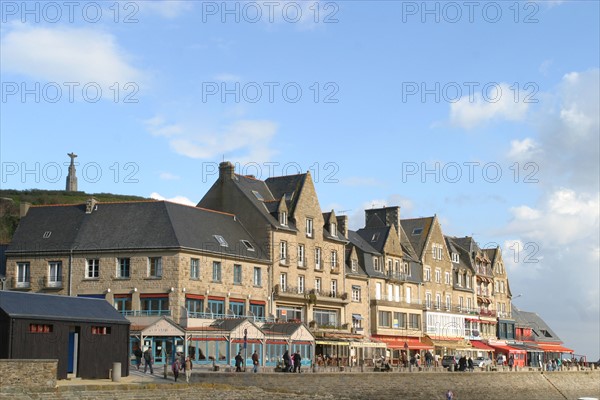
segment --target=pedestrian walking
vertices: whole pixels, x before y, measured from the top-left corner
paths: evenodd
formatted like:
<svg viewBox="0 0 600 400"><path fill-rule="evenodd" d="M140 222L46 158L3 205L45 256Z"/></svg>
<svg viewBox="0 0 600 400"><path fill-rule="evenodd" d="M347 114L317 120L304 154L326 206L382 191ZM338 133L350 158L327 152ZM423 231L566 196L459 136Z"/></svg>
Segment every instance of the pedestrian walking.
<svg viewBox="0 0 600 400"><path fill-rule="evenodd" d="M255 350L252 355L253 368L253 372L256 373L258 372L259 361L259 357L257 351Z"/></svg>
<svg viewBox="0 0 600 400"><path fill-rule="evenodd" d="M191 360L190 356L187 356L185 360L185 362L184 366L186 378L186 382L189 383L193 366L192 360Z"/></svg>
<svg viewBox="0 0 600 400"><path fill-rule="evenodd" d="M239 351L235 358L235 362L236 372L242 372L241 368L243 360L243 359L241 355L241 351L240 353Z"/></svg>
<svg viewBox="0 0 600 400"><path fill-rule="evenodd" d="M450 390L449 389L446 393L446 400L452 400L454 399L454 395L452 391Z"/></svg>
<svg viewBox="0 0 600 400"><path fill-rule="evenodd" d="M286 350L283 355L284 367L284 372L289 372L291 367L291 359L288 350Z"/></svg>
<svg viewBox="0 0 600 400"><path fill-rule="evenodd" d="M137 370L139 370L141 365L141 361L143 356L143 353L139 347L138 345L134 351L134 355L136 359L136 364Z"/></svg>
<svg viewBox="0 0 600 400"><path fill-rule="evenodd" d="M176 383L181 369L181 363L179 357L176 357L172 364L172 371L174 376L174 380Z"/></svg>
<svg viewBox="0 0 600 400"><path fill-rule="evenodd" d="M301 359L302 359L300 354L297 350L297 352L293 354L294 368L293 372L296 372L297 369L298 373L301 373Z"/></svg>
<svg viewBox="0 0 600 400"><path fill-rule="evenodd" d="M144 368L144 372L145 374L149 366L150 372L152 375L153 373L153 368L152 363L153 365L152 348L150 347L149 346L143 354L143 356L145 364Z"/></svg>

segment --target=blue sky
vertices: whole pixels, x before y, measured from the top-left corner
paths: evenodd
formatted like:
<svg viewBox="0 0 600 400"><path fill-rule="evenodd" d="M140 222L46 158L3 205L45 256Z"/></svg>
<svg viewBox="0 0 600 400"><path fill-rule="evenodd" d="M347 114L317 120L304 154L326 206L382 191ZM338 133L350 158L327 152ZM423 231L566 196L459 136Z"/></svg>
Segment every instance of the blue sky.
<svg viewBox="0 0 600 400"><path fill-rule="evenodd" d="M74 2L72 9L62 3L29 2L26 10L21 2L1 2L1 188L63 189L67 171L68 152L77 152L79 188L89 193L108 192L163 198L195 205L214 181L217 164L224 159L239 163L239 171L262 177L311 170L323 209L349 214L353 229L361 226L365 207L400 204L403 217L439 215L446 235L473 235L481 245L497 243L503 248L513 294L524 294L514 301L519 308L538 312L575 352L597 359L600 353L599 242L599 2L588 1L472 2L350 1L199 2L189 1Z"/></svg>

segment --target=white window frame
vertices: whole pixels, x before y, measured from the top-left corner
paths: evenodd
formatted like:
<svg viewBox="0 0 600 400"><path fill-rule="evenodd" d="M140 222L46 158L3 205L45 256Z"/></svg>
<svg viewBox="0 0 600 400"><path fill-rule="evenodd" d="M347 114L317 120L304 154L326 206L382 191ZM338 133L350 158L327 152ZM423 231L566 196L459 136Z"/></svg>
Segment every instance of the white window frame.
<svg viewBox="0 0 600 400"><path fill-rule="evenodd" d="M377 256L373 256L373 262L374 270L378 272L382 272L381 271L379 264L379 258Z"/></svg>
<svg viewBox="0 0 600 400"><path fill-rule="evenodd" d="M148 257L148 274L147 276L151 278L162 278L163 274L162 259L162 257L158 256L160 257ZM152 270L154 267L154 274L152 274Z"/></svg>
<svg viewBox="0 0 600 400"><path fill-rule="evenodd" d="M331 268L332 270L337 268L338 267L337 252L336 250L332 250L330 255L331 257Z"/></svg>
<svg viewBox="0 0 600 400"><path fill-rule="evenodd" d="M85 278L88 279L98 279L100 275L100 261L97 257L93 259L86 259L86 271Z"/></svg>
<svg viewBox="0 0 600 400"><path fill-rule="evenodd" d="M280 288L281 292L286 292L287 290L287 273L280 273Z"/></svg>
<svg viewBox="0 0 600 400"><path fill-rule="evenodd" d="M428 266L424 271L424 281L426 282L430 282L431 280L431 270Z"/></svg>
<svg viewBox="0 0 600 400"><path fill-rule="evenodd" d="M430 292L426 292L425 297L425 305L427 309L431 309L432 303L432 295Z"/></svg>
<svg viewBox="0 0 600 400"><path fill-rule="evenodd" d="M407 286L406 288L405 286L405 302L408 304L410 304L412 300L411 299L411 287Z"/></svg>
<svg viewBox="0 0 600 400"><path fill-rule="evenodd" d="M62 261L50 261L48 264L48 276L47 283L49 287L60 287L62 284Z"/></svg>
<svg viewBox="0 0 600 400"><path fill-rule="evenodd" d="M375 294L375 299L377 300L381 300L382 290L382 285L380 282L376 282L375 289L376 289Z"/></svg>
<svg viewBox="0 0 600 400"><path fill-rule="evenodd" d="M322 289L322 283L321 278L315 278L315 291L318 293L320 293Z"/></svg>
<svg viewBox="0 0 600 400"><path fill-rule="evenodd" d="M437 268L436 267L435 274L435 282L437 283L441 283L441 269Z"/></svg>
<svg viewBox="0 0 600 400"><path fill-rule="evenodd" d="M338 236L337 231L337 224L333 222L331 223L330 224L330 232L331 236L336 237Z"/></svg>
<svg viewBox="0 0 600 400"><path fill-rule="evenodd" d="M441 310L442 308L442 303L441 298L442 300L441 294L437 293L436 294L436 301L435 305L437 310Z"/></svg>
<svg viewBox="0 0 600 400"><path fill-rule="evenodd" d="M336 279L332 279L331 282L331 296L333 297L337 297L338 292L337 291L338 288L337 281Z"/></svg>
<svg viewBox="0 0 600 400"><path fill-rule="evenodd" d="M451 283L451 276L450 272L445 272L445 283L446 285L450 285Z"/></svg>
<svg viewBox="0 0 600 400"><path fill-rule="evenodd" d="M401 300L400 286L398 285L394 285L394 298L395 302L400 302Z"/></svg>
<svg viewBox="0 0 600 400"><path fill-rule="evenodd" d="M322 267L321 262L322 257L321 256L321 248L319 247L315 247L315 269L317 270L321 270Z"/></svg>
<svg viewBox="0 0 600 400"><path fill-rule="evenodd" d="M393 286L391 284L387 284L386 286L387 292L387 300L391 302L392 300L393 302Z"/></svg>
<svg viewBox="0 0 600 400"><path fill-rule="evenodd" d="M16 287L30 287L31 281L30 270L31 272L30 266L30 262L17 262L16 269Z"/></svg>
<svg viewBox="0 0 600 400"><path fill-rule="evenodd" d="M285 226L289 225L288 224L287 212L283 211L281 213L280 211L279 219L280 225Z"/></svg>
<svg viewBox="0 0 600 400"><path fill-rule="evenodd" d="M222 263L218 261L213 261L212 272L212 282L222 282Z"/></svg>
<svg viewBox="0 0 600 400"><path fill-rule="evenodd" d="M305 247L303 244L299 244L298 247L298 266L303 267L305 263Z"/></svg>
<svg viewBox="0 0 600 400"><path fill-rule="evenodd" d="M351 269L354 273L355 272L357 271L358 261L356 259L352 258L351 261Z"/></svg>
<svg viewBox="0 0 600 400"><path fill-rule="evenodd" d="M312 238L314 233L313 228L313 219L311 218L306 218L306 236L310 238Z"/></svg>
<svg viewBox="0 0 600 400"><path fill-rule="evenodd" d="M287 264L288 249L287 245L287 241L282 240L281 242L280 240L280 263L283 264Z"/></svg>
<svg viewBox="0 0 600 400"><path fill-rule="evenodd" d="M190 261L190 279L200 279L200 259L196 258L191 258Z"/></svg>
<svg viewBox="0 0 600 400"><path fill-rule="evenodd" d="M352 301L355 302L360 302L361 300L361 287L357 285L352 285Z"/></svg>
<svg viewBox="0 0 600 400"><path fill-rule="evenodd" d="M233 283L237 285L241 285L243 281L243 268L241 264L234 264L233 269ZM236 280L236 273L238 273L239 271L239 278L240 279Z"/></svg>
<svg viewBox="0 0 600 400"><path fill-rule="evenodd" d="M298 292L299 294L303 294L305 290L305 276L303 275L299 275L298 278Z"/></svg>
<svg viewBox="0 0 600 400"><path fill-rule="evenodd" d="M262 270L260 267L256 267L255 265L253 272L253 285L257 287L262 287Z"/></svg>

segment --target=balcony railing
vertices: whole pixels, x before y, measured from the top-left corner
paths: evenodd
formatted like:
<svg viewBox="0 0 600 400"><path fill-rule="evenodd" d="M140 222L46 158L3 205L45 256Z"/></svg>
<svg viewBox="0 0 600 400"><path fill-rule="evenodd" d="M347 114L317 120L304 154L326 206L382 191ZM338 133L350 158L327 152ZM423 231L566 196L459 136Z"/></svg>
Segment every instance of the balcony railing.
<svg viewBox="0 0 600 400"><path fill-rule="evenodd" d="M398 281L403 281L403 282L408 280L408 276L407 274L388 270L386 274L387 278Z"/></svg>
<svg viewBox="0 0 600 400"><path fill-rule="evenodd" d="M275 285L275 294L280 295L290 294L291 295L306 296L315 295L321 298L332 298L344 300L348 300L348 293L344 292L336 291L328 291L302 288L288 285L284 287L279 285Z"/></svg>
<svg viewBox="0 0 600 400"><path fill-rule="evenodd" d="M120 310L120 313L124 316L135 317L158 316L171 316L171 311L169 310Z"/></svg>
<svg viewBox="0 0 600 400"><path fill-rule="evenodd" d="M246 315L224 314L211 313L203 312L205 313L199 312L187 312L188 318L209 319L227 319L246 318L252 320L256 322L268 322L269 318L252 315Z"/></svg>

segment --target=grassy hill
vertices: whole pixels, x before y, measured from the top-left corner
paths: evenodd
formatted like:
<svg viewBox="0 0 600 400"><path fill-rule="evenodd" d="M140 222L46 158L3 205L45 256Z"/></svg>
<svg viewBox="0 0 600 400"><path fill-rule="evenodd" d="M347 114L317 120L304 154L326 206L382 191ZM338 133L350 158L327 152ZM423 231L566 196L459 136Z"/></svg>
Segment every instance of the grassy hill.
<svg viewBox="0 0 600 400"><path fill-rule="evenodd" d="M26 190L22 191L21 190L0 190L0 243L9 243L19 221L19 211L21 202L27 202L33 205L60 204L77 204L84 203L88 198L92 196L101 202L129 201L148 200L147 198L137 196L102 193L88 194L84 192L50 191L52 190Z"/></svg>

